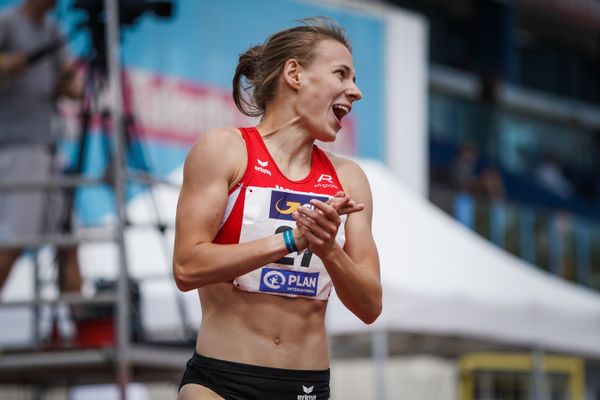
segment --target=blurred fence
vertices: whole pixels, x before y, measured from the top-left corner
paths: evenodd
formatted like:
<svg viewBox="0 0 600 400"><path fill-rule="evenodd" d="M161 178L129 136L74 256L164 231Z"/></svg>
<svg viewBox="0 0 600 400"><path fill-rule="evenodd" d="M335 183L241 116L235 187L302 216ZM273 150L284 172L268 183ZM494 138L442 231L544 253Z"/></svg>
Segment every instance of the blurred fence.
<svg viewBox="0 0 600 400"><path fill-rule="evenodd" d="M482 236L513 254L543 269L569 280L596 290L600 292L600 224L596 221L589 220L572 214L567 211L556 211L504 201L495 201L485 197L477 197L467 193L443 188L432 188L430 195L433 202L462 223Z"/></svg>

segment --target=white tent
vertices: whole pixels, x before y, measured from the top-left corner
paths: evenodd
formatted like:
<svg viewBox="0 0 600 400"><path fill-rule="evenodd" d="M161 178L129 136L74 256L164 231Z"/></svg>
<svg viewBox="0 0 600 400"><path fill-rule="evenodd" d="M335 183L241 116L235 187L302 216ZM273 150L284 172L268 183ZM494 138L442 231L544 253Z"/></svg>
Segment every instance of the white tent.
<svg viewBox="0 0 600 400"><path fill-rule="evenodd" d="M360 161L371 182L374 200L374 234L380 255L384 298L384 312L374 324L367 326L343 307L335 295L331 297L327 318L329 332L333 335L366 332L394 332L456 337L504 344L510 346L578 354L591 358L600 358L600 295L552 276L516 258L477 236L422 198L404 187L382 164L371 161ZM175 332L181 332L181 314L177 310L177 291L170 277L169 254L163 254L162 247L170 251L158 233L129 228L127 234L131 274L142 281L142 310L144 326L151 332L161 332L173 340ZM116 250L110 244L82 245L82 264L88 278L116 275ZM17 267L4 298L24 300L31 297L31 274ZM0 332L0 344L27 342L31 340L30 325L24 321ZM200 311L196 293L189 292L179 295L182 299L190 327L198 327ZM132 220L148 220L148 197L142 196L127 205ZM159 193L166 220L173 220L177 193L173 189ZM17 320L25 315L6 315L17 311L3 310L2 317ZM181 179L181 170L173 174L175 180ZM147 279L150 275L161 279Z"/></svg>
<svg viewBox="0 0 600 400"><path fill-rule="evenodd" d="M469 339L488 340L506 345L577 354L593 358L600 358L600 295L548 274L511 255L473 233L427 201L403 187L393 175L380 163L366 161L361 163L370 180L374 199L373 229L380 256L384 297L382 314L374 324L367 326L347 311L334 295L329 306L327 322L330 334L338 334L374 331L419 333L460 337Z"/></svg>

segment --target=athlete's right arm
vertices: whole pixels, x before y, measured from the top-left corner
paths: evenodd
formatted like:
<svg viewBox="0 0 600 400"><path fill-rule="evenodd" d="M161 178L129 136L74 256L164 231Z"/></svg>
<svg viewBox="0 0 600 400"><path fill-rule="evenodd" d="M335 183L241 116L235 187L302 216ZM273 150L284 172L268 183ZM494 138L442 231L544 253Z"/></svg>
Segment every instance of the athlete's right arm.
<svg viewBox="0 0 600 400"><path fill-rule="evenodd" d="M183 182L177 207L175 241L173 260L173 271L176 284L180 290L185 291L220 282L230 281L237 277L283 257L288 254L281 234L275 235L240 244L216 244L212 242L217 233L225 210L229 188L240 180L246 165L246 149L242 137L231 129L215 129L205 133L190 150L184 165Z"/></svg>

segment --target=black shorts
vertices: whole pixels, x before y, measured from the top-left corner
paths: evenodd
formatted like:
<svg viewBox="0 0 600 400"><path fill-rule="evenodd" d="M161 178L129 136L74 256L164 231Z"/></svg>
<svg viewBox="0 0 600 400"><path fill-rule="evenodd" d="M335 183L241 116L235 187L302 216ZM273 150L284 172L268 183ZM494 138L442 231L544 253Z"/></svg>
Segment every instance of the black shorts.
<svg viewBox="0 0 600 400"><path fill-rule="evenodd" d="M226 400L327 400L330 396L330 370L300 370L272 368L238 363L210 358L199 355L195 352L187 364L180 386L190 383L197 384L211 389Z"/></svg>

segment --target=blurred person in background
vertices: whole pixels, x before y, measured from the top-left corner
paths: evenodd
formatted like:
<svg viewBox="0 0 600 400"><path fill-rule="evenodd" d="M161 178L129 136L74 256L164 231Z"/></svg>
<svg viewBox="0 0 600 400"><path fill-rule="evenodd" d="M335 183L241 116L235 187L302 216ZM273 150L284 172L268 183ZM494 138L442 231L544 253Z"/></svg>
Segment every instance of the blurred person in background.
<svg viewBox="0 0 600 400"><path fill-rule="evenodd" d="M59 40L61 33L49 14L56 2L52 0L25 0L17 6L3 10L0 14L0 176L3 181L10 180L16 182L43 181L51 178L57 137L52 128L52 121L55 115L56 100L60 96L67 96L74 99L80 98L81 82L73 71L74 66L62 46L32 62L28 60L28 55ZM31 238L44 232L45 211L48 207L48 189L22 191L0 191L0 240L12 238ZM80 292L81 280L76 247L66 247L57 250L57 264L59 268L59 286L62 292ZM4 284L13 265L23 252L22 248L0 249L0 290Z"/></svg>
<svg viewBox="0 0 600 400"><path fill-rule="evenodd" d="M365 323L372 323L381 313L382 299L378 256L371 232L372 204L370 187L364 172L356 163L324 152L314 144L315 140L330 142L335 140L343 118L362 95L355 82L355 72L349 43L343 30L331 19L305 19L302 25L273 34L263 44L252 47L241 55L233 81L234 100L242 113L263 118L256 127L215 129L204 133L191 149L184 165L184 178L178 202L173 266L176 283L182 291L198 289L202 310L202 319L194 355L189 361L180 386L179 399L218 399L273 400L305 398L329 399L329 353L325 322L327 302L333 287L344 305Z"/></svg>
<svg viewBox="0 0 600 400"><path fill-rule="evenodd" d="M574 194L574 189L573 185L566 176L561 166L558 157L554 154L549 152L544 155L542 160L535 170L535 177L538 183L552 193L564 200L567 200L572 198Z"/></svg>
<svg viewBox="0 0 600 400"><path fill-rule="evenodd" d="M460 191L473 195L481 195L489 198L493 200L502 200L505 195L505 189L501 171L498 167L491 163L484 162L481 160L479 148L475 143L467 141L461 144L456 157L452 165L451 174L451 181L454 188Z"/></svg>
<svg viewBox="0 0 600 400"><path fill-rule="evenodd" d="M482 170L479 175L479 189L482 194L492 200L499 201L504 199L506 194L504 182L500 169L493 164L487 164Z"/></svg>
<svg viewBox="0 0 600 400"><path fill-rule="evenodd" d="M453 187L463 192L473 193L477 190L478 184L478 171L480 159L479 147L474 142L465 142L460 145L455 159L452 165L451 174L451 180Z"/></svg>

